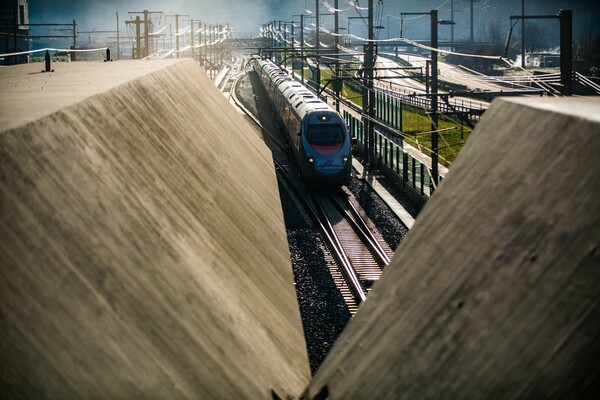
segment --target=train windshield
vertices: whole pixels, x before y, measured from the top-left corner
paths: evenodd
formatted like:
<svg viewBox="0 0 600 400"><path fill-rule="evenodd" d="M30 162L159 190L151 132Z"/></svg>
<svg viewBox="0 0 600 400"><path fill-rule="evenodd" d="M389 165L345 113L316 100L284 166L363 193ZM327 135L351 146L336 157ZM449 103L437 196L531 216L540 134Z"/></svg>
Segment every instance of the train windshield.
<svg viewBox="0 0 600 400"><path fill-rule="evenodd" d="M308 132L307 139L310 144L319 145L326 145L342 143L344 140L343 132L338 124L320 124L318 125L310 125Z"/></svg>

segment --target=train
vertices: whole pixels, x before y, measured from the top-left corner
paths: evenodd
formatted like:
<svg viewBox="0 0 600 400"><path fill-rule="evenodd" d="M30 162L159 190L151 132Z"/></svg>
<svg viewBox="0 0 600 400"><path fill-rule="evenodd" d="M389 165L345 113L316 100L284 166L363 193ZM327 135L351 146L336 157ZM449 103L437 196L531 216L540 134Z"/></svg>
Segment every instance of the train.
<svg viewBox="0 0 600 400"><path fill-rule="evenodd" d="M352 140L346 124L340 115L326 103L320 99L273 62L266 59L254 58L252 61L254 70L259 76L272 104L277 112L280 124L285 134L287 146L298 165L300 177L310 186L323 189L338 187L348 182L351 177L352 159Z"/></svg>

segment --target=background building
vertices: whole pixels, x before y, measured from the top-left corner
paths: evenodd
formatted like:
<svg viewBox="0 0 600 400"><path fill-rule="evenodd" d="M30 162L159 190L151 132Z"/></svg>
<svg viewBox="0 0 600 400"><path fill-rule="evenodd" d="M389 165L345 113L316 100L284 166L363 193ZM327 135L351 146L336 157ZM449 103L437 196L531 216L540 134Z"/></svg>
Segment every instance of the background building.
<svg viewBox="0 0 600 400"><path fill-rule="evenodd" d="M4 54L9 53L29 50L29 42L28 38L29 32L29 17L28 0L2 0L0 3L0 54ZM27 55L20 56L0 58L0 65L6 65L27 62Z"/></svg>

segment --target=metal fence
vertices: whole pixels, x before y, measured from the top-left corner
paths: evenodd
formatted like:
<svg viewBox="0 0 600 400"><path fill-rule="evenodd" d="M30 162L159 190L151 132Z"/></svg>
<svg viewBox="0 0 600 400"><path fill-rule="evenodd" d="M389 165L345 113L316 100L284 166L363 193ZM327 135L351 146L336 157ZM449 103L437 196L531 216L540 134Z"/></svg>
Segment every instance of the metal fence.
<svg viewBox="0 0 600 400"><path fill-rule="evenodd" d="M424 202L431 196L431 187L430 172L428 166L410 154L405 150L402 138L380 125L374 128L375 138L375 153L380 169L397 182L401 183L403 189L419 197ZM343 116L351 135L364 144L366 139L363 121L355 117L347 111L343 111ZM387 104L379 110L389 125L397 129L400 117L399 108ZM394 104L393 98L380 101L389 101Z"/></svg>

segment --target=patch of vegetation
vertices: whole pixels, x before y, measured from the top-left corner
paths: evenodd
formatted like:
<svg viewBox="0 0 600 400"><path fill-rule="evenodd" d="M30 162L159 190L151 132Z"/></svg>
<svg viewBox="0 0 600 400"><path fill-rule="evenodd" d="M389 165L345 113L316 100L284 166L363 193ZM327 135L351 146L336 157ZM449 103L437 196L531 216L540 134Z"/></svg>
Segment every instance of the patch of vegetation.
<svg viewBox="0 0 600 400"><path fill-rule="evenodd" d="M440 163L448 167L454 161L460 150L472 132L471 128L457 121L453 121L443 116L439 116L438 123L438 130L440 130L438 137L438 152ZM415 147L420 147L424 154L431 155L431 134L420 134L431 131L431 119L425 114L424 110L411 106L403 105L402 112L402 130L411 136L404 141Z"/></svg>

